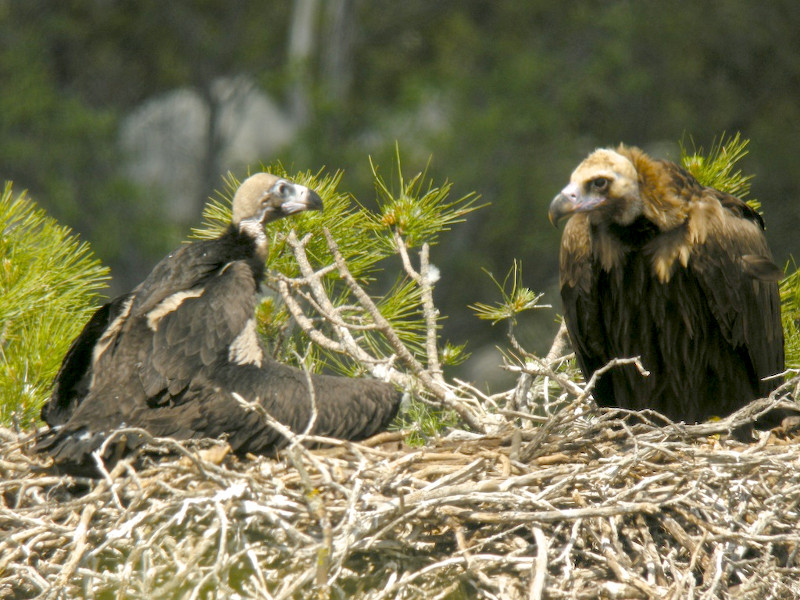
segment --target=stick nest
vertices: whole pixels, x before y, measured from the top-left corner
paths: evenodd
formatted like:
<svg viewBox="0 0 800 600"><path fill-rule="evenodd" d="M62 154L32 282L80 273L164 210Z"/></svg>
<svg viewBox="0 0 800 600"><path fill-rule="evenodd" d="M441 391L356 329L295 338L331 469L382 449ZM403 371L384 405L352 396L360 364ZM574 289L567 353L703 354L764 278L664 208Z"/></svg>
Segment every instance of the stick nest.
<svg viewBox="0 0 800 600"><path fill-rule="evenodd" d="M765 433L755 444L739 444L719 435L747 415L714 424L657 427L645 421L632 424L619 412L586 411L570 406L534 429L509 425L503 433L474 435L456 431L419 449L401 444L402 432L385 433L364 443L339 442L324 449L308 449L296 443L274 457L234 457L223 443L181 443L151 440L147 458L123 460L100 481L48 474L46 460L29 454L30 438L1 430L0 598L685 598L800 598L800 440Z"/></svg>

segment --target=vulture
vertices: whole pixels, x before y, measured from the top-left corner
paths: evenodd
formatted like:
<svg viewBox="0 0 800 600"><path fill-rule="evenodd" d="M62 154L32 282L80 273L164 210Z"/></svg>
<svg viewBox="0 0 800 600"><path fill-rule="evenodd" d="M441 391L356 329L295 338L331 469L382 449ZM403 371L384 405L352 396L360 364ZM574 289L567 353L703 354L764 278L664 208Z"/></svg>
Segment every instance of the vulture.
<svg viewBox="0 0 800 600"><path fill-rule="evenodd" d="M548 216L554 225L567 218L560 247L560 288L566 325L580 368L586 378L615 358L639 357L649 376L644 376L633 364L615 366L597 378L593 393L598 405L638 410L651 408L674 421L699 422L714 416L725 417L754 399L764 397L779 385L784 365L784 348L777 281L783 273L772 261L761 216L745 202L729 194L701 185L690 173L672 162L652 159L639 148L622 146L615 149L598 149L587 157L573 172L568 185L552 200Z"/></svg>
<svg viewBox="0 0 800 600"><path fill-rule="evenodd" d="M94 471L92 452L99 448L112 430L122 427L142 428L154 436L178 439L226 437L234 452L270 453L286 441L259 413L242 406L238 398L258 403L275 419L295 432L304 432L312 420L312 400L317 412L310 433L348 439L361 439L384 429L397 411L401 394L391 385L381 381L316 374L309 376L303 371L272 360L257 332L255 314L269 246L265 226L270 222L302 211L323 209L320 197L308 188L267 173L258 173L245 180L234 194L231 225L218 238L186 244L161 260L139 286L99 308L71 345L56 376L51 396L41 413L49 428L37 441L37 450L51 455L60 471L89 474ZM134 436L105 456L112 459L142 443Z"/></svg>

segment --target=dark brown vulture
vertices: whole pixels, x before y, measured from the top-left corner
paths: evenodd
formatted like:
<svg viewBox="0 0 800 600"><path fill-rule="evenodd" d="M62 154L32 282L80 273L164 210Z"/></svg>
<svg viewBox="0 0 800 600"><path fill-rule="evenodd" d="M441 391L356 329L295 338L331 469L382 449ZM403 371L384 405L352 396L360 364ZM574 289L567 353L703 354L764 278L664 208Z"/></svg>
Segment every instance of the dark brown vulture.
<svg viewBox="0 0 800 600"><path fill-rule="evenodd" d="M599 405L655 410L676 421L697 422L712 416L726 416L754 399L768 395L780 382L778 378L765 379L784 370L784 350L777 282L782 272L772 263L761 216L740 199L701 184L677 164L653 159L637 148L621 146L615 150L601 148L587 157L573 172L569 183L550 204L549 217L554 224L569 216L562 238L560 256L560 285L566 324L581 370L586 378L615 358L639 356L650 375L645 378L633 365L615 366L599 378L593 393Z"/></svg>
<svg viewBox="0 0 800 600"><path fill-rule="evenodd" d="M266 453L283 443L283 439L258 413L242 407L233 394L262 405L270 415L296 432L304 431L311 417L311 398L305 372L271 360L257 333L255 318L257 290L263 278L268 246L265 224L302 211L322 209L320 196L307 188L264 172L249 177L235 193L231 226L219 238L187 244L164 258L137 288L99 308L71 346L56 377L53 394L41 413L50 428L38 442L37 449L49 453L63 471L93 472L92 451L98 448L111 430L124 426L142 428L153 435L178 439L226 437L236 452ZM401 395L389 384L375 380L315 375L311 377L318 414L311 433L356 440L379 432L395 416Z"/></svg>

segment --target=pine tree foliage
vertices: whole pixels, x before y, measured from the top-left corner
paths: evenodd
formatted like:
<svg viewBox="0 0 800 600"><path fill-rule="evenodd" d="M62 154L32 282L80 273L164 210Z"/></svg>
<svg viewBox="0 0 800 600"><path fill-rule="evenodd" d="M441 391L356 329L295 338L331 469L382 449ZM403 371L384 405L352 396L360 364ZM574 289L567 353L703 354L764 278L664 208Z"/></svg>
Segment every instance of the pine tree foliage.
<svg viewBox="0 0 800 600"><path fill-rule="evenodd" d="M14 196L11 183L6 182L0 200L0 343L0 424L29 426L37 420L41 406L50 393L51 382L70 343L94 309L94 301L108 279L108 270L94 258L88 244L79 240L67 227L60 226L23 193Z"/></svg>
<svg viewBox="0 0 800 600"><path fill-rule="evenodd" d="M690 140L692 147L691 151L681 142L681 164L702 184L745 200L757 211L760 207L760 203L754 199L746 199L749 194L753 175L744 175L740 169L734 170L736 164L748 154L747 146L750 140L744 139L738 132L732 136L727 136L724 132L718 140L712 142L710 150L706 153L702 147L695 147L694 142Z"/></svg>
<svg viewBox="0 0 800 600"><path fill-rule="evenodd" d="M498 289L501 295L501 302L491 305L483 303L476 303L470 307L480 319L491 320L493 325L503 320L510 319L513 323L519 313L535 308L544 308L537 303L543 295L521 285L522 279L522 261L515 260L511 269L501 283L490 273L486 272Z"/></svg>
<svg viewBox="0 0 800 600"><path fill-rule="evenodd" d="M396 188L382 176L378 167L371 162L376 195L377 210L371 211L350 195L337 191L343 173L305 172L289 174L281 163L263 169L314 189L323 200L323 212L309 212L271 224L268 232L271 236L268 263L268 286L275 276L296 277L300 275L297 263L286 242L288 233L293 230L299 238L311 236L306 249L315 270L333 262L326 240L320 232L326 227L331 233L351 273L361 285L372 293L381 312L414 355L424 360L426 328L421 307L420 288L405 275L398 257L398 239L409 250L438 243L442 233L478 207L474 193L454 200L449 199L451 184L434 185L424 171L408 179L404 176L398 150L396 157ZM302 333L292 331L288 310L273 296L268 294L258 309L259 331L273 344L273 354L288 362L302 360L316 369L326 366L343 373L358 374L363 366L311 345ZM224 179L224 186L206 206L201 227L192 231L193 238L206 239L217 235L229 224L232 199L240 181L230 174ZM343 284L334 269L325 277L324 284L336 307L356 306L349 289ZM358 333L364 343L376 354L385 356L392 353L379 333L367 330ZM463 347L445 344L441 359L453 364L464 358ZM360 315L367 325L370 321L369 315Z"/></svg>

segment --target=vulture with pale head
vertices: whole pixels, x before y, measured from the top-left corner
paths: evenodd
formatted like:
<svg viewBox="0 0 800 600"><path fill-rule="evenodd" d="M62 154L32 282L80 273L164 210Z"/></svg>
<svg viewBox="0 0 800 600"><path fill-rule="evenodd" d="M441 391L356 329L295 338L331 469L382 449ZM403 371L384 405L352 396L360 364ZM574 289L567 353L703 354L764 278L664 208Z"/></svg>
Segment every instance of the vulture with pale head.
<svg viewBox="0 0 800 600"><path fill-rule="evenodd" d="M218 238L190 243L166 256L137 288L99 308L72 344L55 379L53 392L41 415L51 428L38 442L37 449L49 453L63 471L93 471L92 454L113 429L121 427L143 428L152 435L177 439L226 437L235 452L271 452L285 440L256 412L243 407L234 394L247 401L258 403L275 419L296 432L304 432L312 417L312 396L318 413L309 433L348 439L361 439L382 430L395 415L401 396L391 385L376 380L320 375L307 376L303 371L274 361L269 355L257 333L255 313L268 250L267 223L304 211L323 209L320 197L308 188L267 173L258 173L245 180L234 194L231 226Z"/></svg>
<svg viewBox="0 0 800 600"><path fill-rule="evenodd" d="M551 203L549 216L554 225L567 218L560 250L560 283L565 322L581 369L586 379L613 359L639 356L650 376L643 376L632 364L615 366L598 378L593 394L599 405L634 409L653 409L676 421L697 422L713 416L726 416L756 398L764 397L779 385L784 365L784 349L777 281L783 273L772 261L761 216L741 199L700 184L692 175L674 163L653 159L637 148L621 146L616 149L599 149L587 157L573 172L569 183Z"/></svg>

